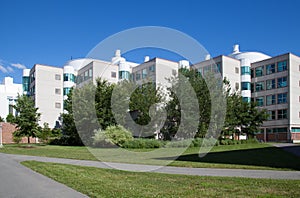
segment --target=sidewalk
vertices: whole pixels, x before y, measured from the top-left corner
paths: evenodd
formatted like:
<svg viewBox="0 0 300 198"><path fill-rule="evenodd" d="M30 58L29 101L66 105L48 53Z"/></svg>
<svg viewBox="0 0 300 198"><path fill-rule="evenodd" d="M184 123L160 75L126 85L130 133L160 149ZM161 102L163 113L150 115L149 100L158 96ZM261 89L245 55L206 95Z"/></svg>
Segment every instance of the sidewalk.
<svg viewBox="0 0 300 198"><path fill-rule="evenodd" d="M114 168L127 171L138 171L136 172L145 171L154 172L158 173L177 174L189 175L208 176L238 177L253 178L258 178L281 179L285 179L300 180L300 171L284 171L262 170L257 170L235 169L225 169L203 168L193 168L179 167L163 166L145 165L135 164L115 163L95 161L77 160L58 158L40 157L34 156L16 155L6 154L0 153L0 159L9 159L14 161L19 162L27 160L33 160L43 162L49 162L67 164L85 166L101 168L107 168L111 169Z"/></svg>
<svg viewBox="0 0 300 198"><path fill-rule="evenodd" d="M25 167L20 164L17 156L12 156L4 154L0 154L0 197L3 198L60 198L64 197L69 198L82 198L87 196L80 193L72 189L49 178L35 172Z"/></svg>

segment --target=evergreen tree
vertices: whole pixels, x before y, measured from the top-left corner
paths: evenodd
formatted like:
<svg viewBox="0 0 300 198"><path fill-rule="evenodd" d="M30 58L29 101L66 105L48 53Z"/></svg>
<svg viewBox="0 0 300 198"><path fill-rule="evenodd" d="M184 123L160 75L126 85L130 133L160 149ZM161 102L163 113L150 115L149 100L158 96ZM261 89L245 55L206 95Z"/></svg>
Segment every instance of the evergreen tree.
<svg viewBox="0 0 300 198"><path fill-rule="evenodd" d="M73 113L73 104L72 100L73 96L73 89L71 89L66 100L64 102L64 112L62 115L63 122L62 125L62 131L63 135L61 138L61 144L76 145L83 145L78 133L76 127L74 120ZM63 139L66 142L62 142Z"/></svg>
<svg viewBox="0 0 300 198"><path fill-rule="evenodd" d="M29 97L25 95L21 95L23 96L19 96L16 104L14 107L18 113L16 117L15 123L17 124L17 131L15 134L18 136L26 136L28 139L28 143L30 143L30 137L36 137L37 132L39 127L38 123L41 114L37 112L39 108L35 108L35 106L33 100Z"/></svg>

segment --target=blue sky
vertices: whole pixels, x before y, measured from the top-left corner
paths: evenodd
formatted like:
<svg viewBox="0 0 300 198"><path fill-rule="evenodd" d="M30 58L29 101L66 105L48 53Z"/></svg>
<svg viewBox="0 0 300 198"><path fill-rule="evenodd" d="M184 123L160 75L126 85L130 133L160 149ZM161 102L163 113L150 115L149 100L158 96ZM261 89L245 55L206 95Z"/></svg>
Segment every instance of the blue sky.
<svg viewBox="0 0 300 198"><path fill-rule="evenodd" d="M237 1L225 0L210 0L170 1L166 0L136 1L131 0L123 1L114 0L110 1L84 1L54 0L48 1L44 0L0 0L0 81L6 76L13 76L15 82L21 83L21 69L25 67L30 68L36 63L58 66L61 66L72 57L75 58L84 57L94 46L107 37L120 31L130 28L141 26L163 26L179 30L193 37L207 49L212 56L231 53L233 44L239 43L241 51L260 51L272 56L290 52L300 55L300 19L299 15L300 1L294 0L279 1L263 0L241 0ZM130 61L142 61L144 55L140 52L137 57L131 56ZM169 53L163 54L150 54L164 58L172 58Z"/></svg>

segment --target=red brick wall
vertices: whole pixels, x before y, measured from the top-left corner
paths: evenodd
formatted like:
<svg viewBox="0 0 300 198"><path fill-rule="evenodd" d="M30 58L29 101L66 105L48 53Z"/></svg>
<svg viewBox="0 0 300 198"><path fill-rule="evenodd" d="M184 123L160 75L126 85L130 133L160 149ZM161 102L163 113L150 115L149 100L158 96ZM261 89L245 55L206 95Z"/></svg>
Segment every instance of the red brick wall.
<svg viewBox="0 0 300 198"><path fill-rule="evenodd" d="M266 141L273 142L284 142L288 141L287 136L288 138L287 133L288 132L283 132L281 133L267 133L266 136ZM256 137L259 140L264 140L264 135L262 132L261 134L257 134ZM300 136L299 137L300 139Z"/></svg>
<svg viewBox="0 0 300 198"><path fill-rule="evenodd" d="M291 139L294 140L300 140L300 133L292 133L291 135Z"/></svg>
<svg viewBox="0 0 300 198"><path fill-rule="evenodd" d="M13 140L13 135L12 135L15 130L16 132L16 126L12 124L3 122L1 122L2 126L2 140L3 144L9 144L14 143ZM28 141L27 142L27 137L23 137L20 143L27 143ZM36 143L36 138L30 138L30 142L32 143Z"/></svg>

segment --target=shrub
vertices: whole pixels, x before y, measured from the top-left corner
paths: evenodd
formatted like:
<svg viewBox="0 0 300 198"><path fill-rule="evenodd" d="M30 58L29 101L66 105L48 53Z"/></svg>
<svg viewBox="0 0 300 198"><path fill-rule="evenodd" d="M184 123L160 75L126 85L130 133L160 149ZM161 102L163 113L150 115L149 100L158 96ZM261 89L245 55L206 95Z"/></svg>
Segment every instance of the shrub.
<svg viewBox="0 0 300 198"><path fill-rule="evenodd" d="M187 147L194 147L193 140L194 139L186 139L184 140L174 141L166 142L168 143L164 146L168 148L172 148Z"/></svg>
<svg viewBox="0 0 300 198"><path fill-rule="evenodd" d="M22 138L23 137L17 136L13 136L13 142L14 142L18 144L21 142Z"/></svg>
<svg viewBox="0 0 300 198"><path fill-rule="evenodd" d="M107 127L105 131L100 130L96 131L94 136L93 139L93 146L107 147L108 146L110 147L116 145L121 147L124 143L133 139L131 132L130 132L123 127L119 125L115 126L111 126Z"/></svg>
<svg viewBox="0 0 300 198"><path fill-rule="evenodd" d="M164 142L159 140L153 139L147 139L137 138L139 139L135 139L127 141L121 146L124 148L139 149L146 148L144 149L153 148L160 148L164 146Z"/></svg>

